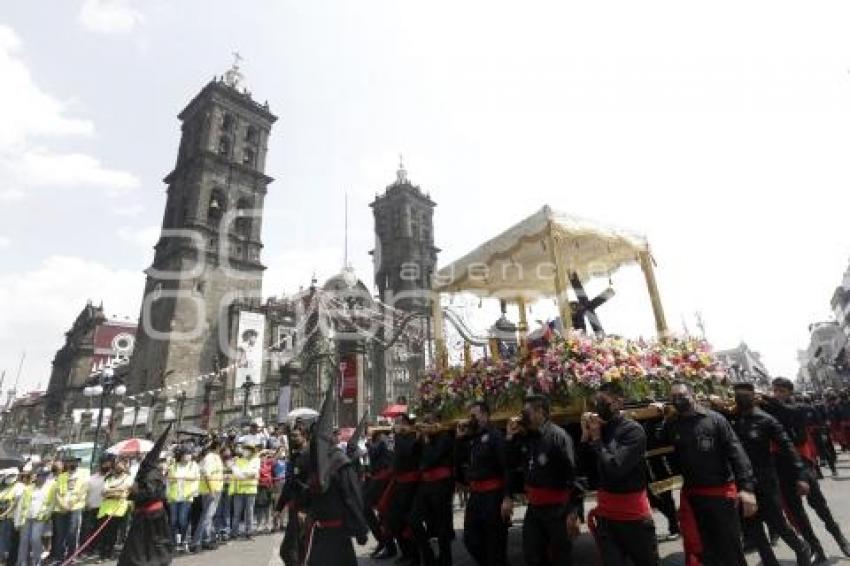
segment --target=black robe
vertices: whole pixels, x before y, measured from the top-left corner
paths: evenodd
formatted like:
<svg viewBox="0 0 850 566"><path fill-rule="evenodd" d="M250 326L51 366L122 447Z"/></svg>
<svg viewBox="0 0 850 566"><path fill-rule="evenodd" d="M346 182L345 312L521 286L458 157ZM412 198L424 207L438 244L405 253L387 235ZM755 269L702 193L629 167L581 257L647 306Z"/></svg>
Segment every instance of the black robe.
<svg viewBox="0 0 850 566"><path fill-rule="evenodd" d="M155 465L145 469L140 468L132 492L135 509L128 534L118 562L118 566L168 566L172 560L171 542L172 538L168 515L163 507L147 512L146 507L164 502L166 493L165 482L159 469Z"/></svg>
<svg viewBox="0 0 850 566"><path fill-rule="evenodd" d="M365 540L368 530L363 509L363 502L359 479L351 463L340 450L333 450L329 458L330 485L325 492L311 491L309 505L309 518L311 526L307 544L307 554L305 562L307 566L358 566L351 538L356 537ZM320 528L322 523L335 525L329 528Z"/></svg>

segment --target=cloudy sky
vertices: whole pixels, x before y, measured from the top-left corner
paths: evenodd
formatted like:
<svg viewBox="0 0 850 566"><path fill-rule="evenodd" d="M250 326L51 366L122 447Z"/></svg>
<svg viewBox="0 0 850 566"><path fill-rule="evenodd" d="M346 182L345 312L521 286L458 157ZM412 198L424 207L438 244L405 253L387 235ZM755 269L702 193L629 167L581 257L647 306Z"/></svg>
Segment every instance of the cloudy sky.
<svg viewBox="0 0 850 566"><path fill-rule="evenodd" d="M772 372L795 373L797 348L806 346L808 323L828 317L830 297L850 259L850 73L850 6L846 2L722 1L700 4L671 1L554 2L242 1L33 0L6 4L0 25L0 365L14 375L22 350L28 351L20 389L46 386L53 352L86 300L103 301L110 315L137 317L145 267L149 264L164 204L163 177L175 163L179 129L176 114L210 78L227 70L234 49L242 53L248 86L281 117L274 130L266 172L277 179L269 190L264 228L265 294L279 294L338 271L342 263L344 192L350 193L352 261L363 279L371 279L372 220L367 203L393 179L401 151L410 176L438 202L435 232L444 265L544 204L647 233L657 259L659 283L671 327L695 329L694 312L701 311L709 339L719 348L745 341L762 352ZM652 334L652 317L638 271L628 269L612 278L619 295L599 312L607 328L629 335Z"/></svg>

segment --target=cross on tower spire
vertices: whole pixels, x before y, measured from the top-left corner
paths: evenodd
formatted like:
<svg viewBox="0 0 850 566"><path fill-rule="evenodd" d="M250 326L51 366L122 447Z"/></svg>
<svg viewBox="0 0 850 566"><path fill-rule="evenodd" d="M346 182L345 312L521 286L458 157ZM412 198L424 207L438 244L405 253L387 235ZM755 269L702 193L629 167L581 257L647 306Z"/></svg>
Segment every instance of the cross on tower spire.
<svg viewBox="0 0 850 566"><path fill-rule="evenodd" d="M240 69L240 64L243 60L242 56L237 50L232 53L233 57L233 62L229 70L224 75L224 83L233 88L238 88L244 79L244 76Z"/></svg>
<svg viewBox="0 0 850 566"><path fill-rule="evenodd" d="M399 168L397 171L397 184L403 184L408 182L407 176L407 172L404 167L403 160L403 156L400 152L399 157Z"/></svg>

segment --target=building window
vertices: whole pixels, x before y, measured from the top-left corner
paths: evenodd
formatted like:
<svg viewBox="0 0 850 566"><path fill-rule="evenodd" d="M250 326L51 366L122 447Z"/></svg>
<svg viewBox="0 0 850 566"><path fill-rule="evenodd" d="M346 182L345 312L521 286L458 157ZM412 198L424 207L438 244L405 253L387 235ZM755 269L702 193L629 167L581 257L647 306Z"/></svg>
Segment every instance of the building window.
<svg viewBox="0 0 850 566"><path fill-rule="evenodd" d="M218 154L226 157L230 155L231 145L229 137L222 135L219 140Z"/></svg>
<svg viewBox="0 0 850 566"><path fill-rule="evenodd" d="M205 282L203 281L197 281L195 287L196 292L200 294L203 294L205 290Z"/></svg>
<svg viewBox="0 0 850 566"><path fill-rule="evenodd" d="M255 154L253 148L245 147L243 151L243 157L242 164L249 167L255 167Z"/></svg>
<svg viewBox="0 0 850 566"><path fill-rule="evenodd" d="M215 189L211 195L208 210L208 224L210 227L217 228L226 210L226 201L221 189Z"/></svg>
<svg viewBox="0 0 850 566"><path fill-rule="evenodd" d="M235 123L234 117L229 113L225 113L222 120L222 130L226 132L230 132L234 129Z"/></svg>
<svg viewBox="0 0 850 566"><path fill-rule="evenodd" d="M253 126L248 126L246 130L245 137L245 141L252 144L257 144L259 140L259 134L257 128Z"/></svg>
<svg viewBox="0 0 850 566"><path fill-rule="evenodd" d="M237 205L237 214L235 222L235 229L236 233L244 238L251 237L252 219L249 215L253 211L253 206L249 198L243 197L238 200Z"/></svg>

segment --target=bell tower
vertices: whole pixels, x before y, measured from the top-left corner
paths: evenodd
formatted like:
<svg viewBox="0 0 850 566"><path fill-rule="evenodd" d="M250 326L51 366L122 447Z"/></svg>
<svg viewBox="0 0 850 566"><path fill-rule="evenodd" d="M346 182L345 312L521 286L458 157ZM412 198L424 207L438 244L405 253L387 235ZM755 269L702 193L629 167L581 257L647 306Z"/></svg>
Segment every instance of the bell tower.
<svg viewBox="0 0 850 566"><path fill-rule="evenodd" d="M153 262L147 270L136 348L131 361L130 391L144 391L211 372L228 345L228 312L234 301L243 304L260 301L263 274L261 229L264 200L271 178L265 174L268 137L275 118L267 104L258 104L244 86L237 58L224 76L214 78L189 103L178 116L182 123L180 144L175 167L165 178L167 196L160 237L154 248Z"/></svg>
<svg viewBox="0 0 850 566"><path fill-rule="evenodd" d="M420 188L409 181L401 158L395 182L387 187L383 195L377 196L371 205L374 215L376 244L372 252L376 286L381 300L406 310L421 310L429 308L428 295L420 291L430 290L432 277L435 272L439 249L434 246L433 210L436 205Z"/></svg>

